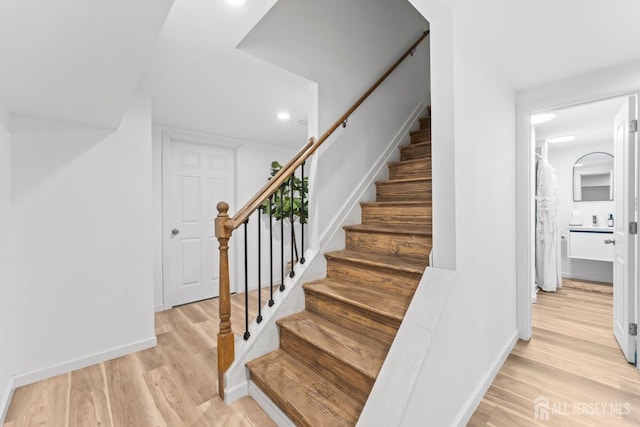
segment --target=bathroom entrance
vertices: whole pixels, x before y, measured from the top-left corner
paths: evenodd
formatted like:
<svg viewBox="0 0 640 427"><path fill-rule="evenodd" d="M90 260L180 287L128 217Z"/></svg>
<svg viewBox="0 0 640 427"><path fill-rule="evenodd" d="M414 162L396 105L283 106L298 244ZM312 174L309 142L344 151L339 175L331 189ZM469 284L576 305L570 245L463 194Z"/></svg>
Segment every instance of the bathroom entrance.
<svg viewBox="0 0 640 427"><path fill-rule="evenodd" d="M562 292L563 285L613 293L612 331L627 361L636 363L636 340L632 326L636 321L637 291L637 236L633 227L637 219L637 134L633 128L637 113L637 95L625 95L559 108L548 109L530 115L529 136L531 157L530 168L531 185L529 202L532 209L529 227L532 238L530 265L530 301L536 303L538 292Z"/></svg>

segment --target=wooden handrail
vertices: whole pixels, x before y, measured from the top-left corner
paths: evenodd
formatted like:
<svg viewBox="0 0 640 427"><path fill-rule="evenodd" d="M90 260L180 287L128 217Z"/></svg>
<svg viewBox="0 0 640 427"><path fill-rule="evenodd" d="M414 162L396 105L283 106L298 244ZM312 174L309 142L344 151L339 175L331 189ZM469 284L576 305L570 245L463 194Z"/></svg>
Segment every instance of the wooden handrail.
<svg viewBox="0 0 640 427"><path fill-rule="evenodd" d="M218 386L219 396L224 400L224 375L234 359L235 345L235 338L231 330L231 317L228 248L228 242L234 230L241 226L255 211L291 177L294 173L333 133L339 126L345 124L349 117L371 94L403 61L407 56L412 55L417 47L429 34L429 29L422 34L400 58L317 140L312 138L295 154L293 158L276 173L231 219L228 214L229 205L224 201L217 204L218 215L215 221L215 234L219 242L220 262L219 266L220 298L219 305L220 327L217 337L218 371Z"/></svg>
<svg viewBox="0 0 640 427"><path fill-rule="evenodd" d="M346 122L348 118L371 94L403 61L407 56L412 55L415 50L422 40L428 36L429 29L423 33L401 57L328 129L317 141L312 138L306 143L286 165L281 168L279 172L266 183L250 201L246 203L226 225L234 230L244 223L254 211L282 185L306 159L316 152L319 147L324 143L339 126Z"/></svg>

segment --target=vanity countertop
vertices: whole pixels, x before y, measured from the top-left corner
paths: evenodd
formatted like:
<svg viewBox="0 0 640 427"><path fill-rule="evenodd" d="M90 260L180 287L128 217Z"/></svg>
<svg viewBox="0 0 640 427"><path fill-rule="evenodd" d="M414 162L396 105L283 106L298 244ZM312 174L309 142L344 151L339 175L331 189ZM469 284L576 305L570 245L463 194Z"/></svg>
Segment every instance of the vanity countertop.
<svg viewBox="0 0 640 427"><path fill-rule="evenodd" d="M571 226L571 225L567 228L571 231L596 232L613 232L615 228L611 227L607 227L579 226Z"/></svg>

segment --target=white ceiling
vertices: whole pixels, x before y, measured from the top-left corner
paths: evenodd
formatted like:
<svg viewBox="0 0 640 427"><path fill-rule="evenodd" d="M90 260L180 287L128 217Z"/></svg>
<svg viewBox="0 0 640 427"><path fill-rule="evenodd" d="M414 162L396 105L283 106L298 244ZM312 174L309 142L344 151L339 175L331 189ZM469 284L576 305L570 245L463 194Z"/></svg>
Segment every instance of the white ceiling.
<svg viewBox="0 0 640 427"><path fill-rule="evenodd" d="M308 95L311 82L240 51L236 47L245 35L274 4L277 0L250 0L242 7L232 6L224 0L176 0L161 32L148 66L138 86L138 90L152 95L154 122L164 125L189 129L242 139L283 145L300 146L306 142L308 127L297 122L307 119ZM292 116L286 123L277 119L276 113L286 109Z"/></svg>
<svg viewBox="0 0 640 427"><path fill-rule="evenodd" d="M252 57L235 48L244 36L273 5L277 0L248 0L244 8L234 8L223 0L176 0L163 28L172 0L1 0L0 5L0 102L12 113L113 127L117 125L136 88L153 96L154 120L162 124L246 139L299 146L306 138L306 129L296 121L306 118L308 81ZM640 32L636 29L640 18L640 0L561 0L410 0L419 10L440 12L452 6L486 48L482 53L493 59L517 91L640 58ZM294 117L287 123L278 122L273 118L279 109L288 109Z"/></svg>
<svg viewBox="0 0 640 427"><path fill-rule="evenodd" d="M118 125L131 98L173 0L55 0L0 0L0 102L12 113L110 127Z"/></svg>
<svg viewBox="0 0 640 427"><path fill-rule="evenodd" d="M535 125L536 140L541 141L556 136L573 135L577 138L572 141L560 143L553 143L553 147L561 148L579 144L584 144L596 142L609 141L613 144L614 117L623 105L624 96L551 111L557 116L553 119L547 122Z"/></svg>
<svg viewBox="0 0 640 427"><path fill-rule="evenodd" d="M617 0L613 1L595 0L409 0L419 10L437 15L454 6L457 16L465 17L465 27L483 41L483 54L488 55L497 63L516 90L522 90L631 61L640 57L640 32L637 27L640 22L640 0Z"/></svg>

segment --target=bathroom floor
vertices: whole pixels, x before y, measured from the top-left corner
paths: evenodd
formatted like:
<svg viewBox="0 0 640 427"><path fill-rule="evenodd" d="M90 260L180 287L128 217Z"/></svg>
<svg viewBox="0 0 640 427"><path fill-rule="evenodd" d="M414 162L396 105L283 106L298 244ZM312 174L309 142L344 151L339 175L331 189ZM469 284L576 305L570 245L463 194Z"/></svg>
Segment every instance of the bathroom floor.
<svg viewBox="0 0 640 427"><path fill-rule="evenodd" d="M581 289L587 291L597 292L606 294L613 295L613 287L611 283L607 283L590 281L585 281L563 278L563 287L567 287L577 289Z"/></svg>

